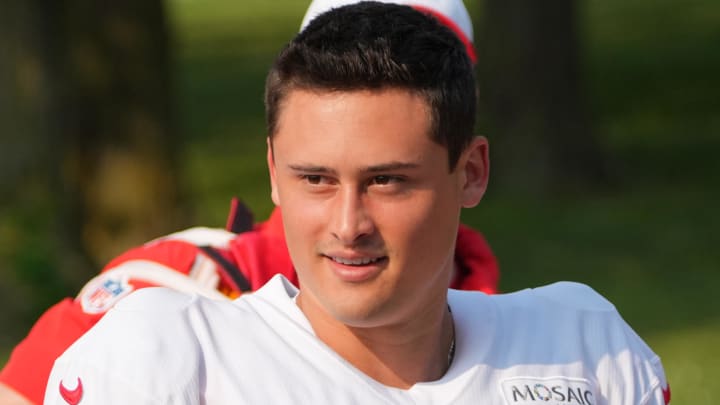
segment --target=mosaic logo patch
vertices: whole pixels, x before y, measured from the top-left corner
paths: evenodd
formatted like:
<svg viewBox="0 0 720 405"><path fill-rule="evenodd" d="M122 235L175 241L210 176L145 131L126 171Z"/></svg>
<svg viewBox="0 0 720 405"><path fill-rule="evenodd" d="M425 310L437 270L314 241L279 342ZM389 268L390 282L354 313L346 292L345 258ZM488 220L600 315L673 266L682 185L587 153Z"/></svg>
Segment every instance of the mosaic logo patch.
<svg viewBox="0 0 720 405"><path fill-rule="evenodd" d="M527 405L536 404L559 405L571 404L576 405L596 405L598 397L596 391L588 380L578 378L562 377L539 378L533 377L517 377L501 381L502 394L507 405Z"/></svg>

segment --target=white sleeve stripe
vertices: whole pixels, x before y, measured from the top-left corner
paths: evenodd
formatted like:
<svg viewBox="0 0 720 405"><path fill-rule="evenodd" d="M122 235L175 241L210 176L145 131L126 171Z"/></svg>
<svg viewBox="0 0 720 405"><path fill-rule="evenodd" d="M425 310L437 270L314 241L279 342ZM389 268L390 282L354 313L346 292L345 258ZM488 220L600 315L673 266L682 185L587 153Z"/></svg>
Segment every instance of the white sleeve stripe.
<svg viewBox="0 0 720 405"><path fill-rule="evenodd" d="M218 228L195 227L155 239L147 243L146 245L150 245L159 242L171 240L175 240L187 242L199 246L211 246L217 248L227 248L231 240L238 236L237 234Z"/></svg>

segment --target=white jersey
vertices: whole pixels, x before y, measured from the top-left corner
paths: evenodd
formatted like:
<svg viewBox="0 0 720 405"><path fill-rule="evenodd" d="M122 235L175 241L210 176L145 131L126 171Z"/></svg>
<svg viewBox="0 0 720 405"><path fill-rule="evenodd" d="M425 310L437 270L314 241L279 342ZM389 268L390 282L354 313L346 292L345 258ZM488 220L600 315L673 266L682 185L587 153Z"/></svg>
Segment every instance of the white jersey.
<svg viewBox="0 0 720 405"><path fill-rule="evenodd" d="M448 296L456 328L456 354L449 371L438 381L417 384L406 390L385 386L362 373L320 341L294 300L297 290L281 276L277 276L257 292L232 301L220 301L160 288L143 289L122 301L56 361L46 391L45 404L395 404L455 404L520 405L535 404L626 405L665 404L663 394L666 384L660 360L620 317L612 305L587 286L565 282L500 296L450 290Z"/></svg>

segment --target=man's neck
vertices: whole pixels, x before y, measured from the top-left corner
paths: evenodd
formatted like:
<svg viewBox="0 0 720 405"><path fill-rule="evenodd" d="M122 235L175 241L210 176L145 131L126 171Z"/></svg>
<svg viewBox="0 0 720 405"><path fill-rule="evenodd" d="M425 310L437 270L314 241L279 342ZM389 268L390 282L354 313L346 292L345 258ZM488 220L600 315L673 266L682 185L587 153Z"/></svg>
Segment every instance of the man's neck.
<svg viewBox="0 0 720 405"><path fill-rule="evenodd" d="M454 329L452 317L446 305L405 324L366 328L352 327L339 322L313 305L304 305L301 293L297 302L312 325L318 338L360 371L377 381L385 385L403 389L407 389L419 382L433 381L442 378L449 366L449 354L454 343Z"/></svg>

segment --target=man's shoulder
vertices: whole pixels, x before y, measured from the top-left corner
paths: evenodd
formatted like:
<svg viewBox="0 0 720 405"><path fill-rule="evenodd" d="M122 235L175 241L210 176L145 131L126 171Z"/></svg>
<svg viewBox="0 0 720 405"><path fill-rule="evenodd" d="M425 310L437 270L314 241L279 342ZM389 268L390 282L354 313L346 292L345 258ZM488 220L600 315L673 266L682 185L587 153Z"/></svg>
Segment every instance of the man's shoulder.
<svg viewBox="0 0 720 405"><path fill-rule="evenodd" d="M131 311L134 312L141 312L150 315L156 314L163 315L175 312L182 312L199 300L200 296L196 294L182 292L171 288L163 287L147 287L136 291L117 303L110 313Z"/></svg>
<svg viewBox="0 0 720 405"><path fill-rule="evenodd" d="M161 287L147 287L134 292L119 302L91 329L76 342L66 353L71 353L76 350L85 351L105 350L104 345L123 347L129 346L135 349L150 351L169 342L175 347L184 340L176 338L189 333L192 328L186 315L189 310L197 305L200 295L183 293L169 288ZM167 338L172 336L176 339Z"/></svg>
<svg viewBox="0 0 720 405"><path fill-rule="evenodd" d="M450 290L449 296L455 301L472 303L481 300L492 302L501 307L516 308L536 308L544 305L562 307L571 309L606 312L616 312L614 305L591 287L585 284L571 281L561 281L539 287L529 288L508 293L490 295L475 291L468 291Z"/></svg>
<svg viewBox="0 0 720 405"><path fill-rule="evenodd" d="M257 317L257 307L264 305L267 301L273 302L282 301L283 296L287 302L292 298L288 296L295 287L279 275L269 282L257 292L244 295L234 300L223 298L212 298L196 293L179 291L173 288L161 287L147 287L133 292L114 306L86 336L102 335L101 339L109 339L120 331L132 331L136 334L152 337L172 336L181 329L191 334L202 328L215 328L218 324L227 329L227 322L234 319L239 320L247 318Z"/></svg>
<svg viewBox="0 0 720 405"><path fill-rule="evenodd" d="M76 342L65 354L72 357L77 353L84 357L84 353L98 353L98 356L113 356L113 352L120 356L125 352L132 355L149 356L153 359L161 361L157 356L173 357L172 351L188 353L202 349L198 345L198 337L220 333L234 319L243 320L253 313L245 309L242 300L213 299L194 293L186 293L163 287L147 287L134 292L119 302L91 329ZM113 347L113 351L106 348Z"/></svg>
<svg viewBox="0 0 720 405"><path fill-rule="evenodd" d="M547 301L549 305L556 305L586 311L615 312L616 309L614 305L590 286L581 283L568 281L563 281L528 290L527 294L532 295L534 300L540 300Z"/></svg>
<svg viewBox="0 0 720 405"><path fill-rule="evenodd" d="M565 311L581 311L605 313L612 313L617 312L614 305L591 287L582 283L567 281L562 281L538 287L522 289L514 292L492 295L485 295L481 293L473 292L455 291L454 295L465 301L476 301L483 298L487 300L500 310L520 311L521 312L528 311L532 312L540 310Z"/></svg>
<svg viewBox="0 0 720 405"><path fill-rule="evenodd" d="M164 287L150 287L137 290L116 304L84 339L92 338L99 341L108 341L127 332L131 332L149 344L153 341L163 343L168 340L173 346L177 346L179 335L190 336L211 334L222 334L234 329L232 325L243 324L248 326L256 322L266 312L265 307L270 307L291 302L292 284L278 275L257 292L243 295L234 300L210 298L200 294L184 292ZM191 338L190 343L195 342L195 338Z"/></svg>
<svg viewBox="0 0 720 405"><path fill-rule="evenodd" d="M550 335L560 330L567 334L566 339L570 336L588 336L578 331L599 329L616 331L619 337L627 334L628 329L627 325L613 304L589 286L581 283L563 281L535 288L529 288L506 294L488 295L476 292L453 291L449 299L454 315L457 308L462 315L458 314L458 318L470 324L491 324L502 330L515 336L538 336L538 325L543 325L542 330Z"/></svg>

